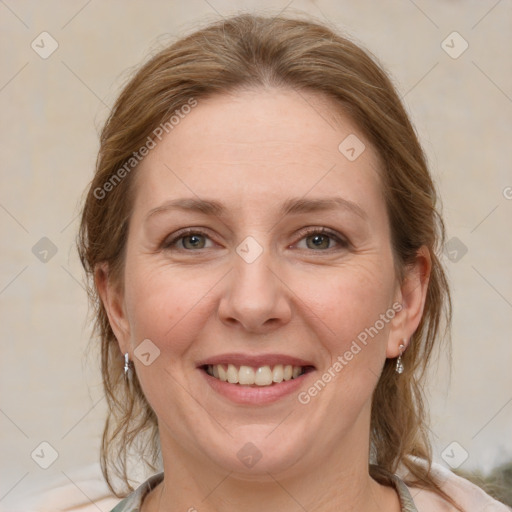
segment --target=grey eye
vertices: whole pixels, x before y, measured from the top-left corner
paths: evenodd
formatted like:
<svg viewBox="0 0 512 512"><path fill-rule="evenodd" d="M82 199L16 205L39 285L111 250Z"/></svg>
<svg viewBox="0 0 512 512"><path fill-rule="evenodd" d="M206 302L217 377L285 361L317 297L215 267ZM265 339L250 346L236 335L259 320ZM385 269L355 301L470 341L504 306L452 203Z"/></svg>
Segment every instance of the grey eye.
<svg viewBox="0 0 512 512"><path fill-rule="evenodd" d="M327 235L323 234L314 234L306 237L306 244L308 248L313 249L328 249L330 246L331 237Z"/></svg>
<svg viewBox="0 0 512 512"><path fill-rule="evenodd" d="M186 249L200 249L205 247L206 243L205 236L198 234L194 234L192 235L188 235L181 238L183 247Z"/></svg>

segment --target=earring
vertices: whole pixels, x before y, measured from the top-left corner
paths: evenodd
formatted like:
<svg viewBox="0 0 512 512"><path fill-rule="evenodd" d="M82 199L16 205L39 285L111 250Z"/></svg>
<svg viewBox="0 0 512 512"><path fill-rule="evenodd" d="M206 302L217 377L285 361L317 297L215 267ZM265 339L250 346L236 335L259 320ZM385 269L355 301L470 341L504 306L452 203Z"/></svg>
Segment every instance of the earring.
<svg viewBox="0 0 512 512"><path fill-rule="evenodd" d="M130 380L132 375L132 371L131 362L129 358L129 354L125 352L124 357L124 376L126 381Z"/></svg>
<svg viewBox="0 0 512 512"><path fill-rule="evenodd" d="M404 344L400 344L399 347L399 355L397 359L396 364L395 370L397 374L402 374L404 370L404 366L402 360L402 356L405 346ZM406 342L405 338L403 341Z"/></svg>

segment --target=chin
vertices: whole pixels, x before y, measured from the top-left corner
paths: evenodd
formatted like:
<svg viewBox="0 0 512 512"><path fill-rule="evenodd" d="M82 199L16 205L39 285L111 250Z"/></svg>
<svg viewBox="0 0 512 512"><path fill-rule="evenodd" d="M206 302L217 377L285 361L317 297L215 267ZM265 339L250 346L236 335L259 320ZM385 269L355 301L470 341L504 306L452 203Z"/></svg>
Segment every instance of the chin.
<svg viewBox="0 0 512 512"><path fill-rule="evenodd" d="M253 424L241 427L234 432L232 437L226 436L221 443L215 443L216 452L212 454L212 445L205 447L205 453L208 453L214 462L226 471L232 472L232 476L241 480L252 481L269 481L269 475L286 474L292 474L300 459L305 456L306 448L305 440L303 435L291 436L283 429L279 436L271 431L277 427L264 424L257 425Z"/></svg>

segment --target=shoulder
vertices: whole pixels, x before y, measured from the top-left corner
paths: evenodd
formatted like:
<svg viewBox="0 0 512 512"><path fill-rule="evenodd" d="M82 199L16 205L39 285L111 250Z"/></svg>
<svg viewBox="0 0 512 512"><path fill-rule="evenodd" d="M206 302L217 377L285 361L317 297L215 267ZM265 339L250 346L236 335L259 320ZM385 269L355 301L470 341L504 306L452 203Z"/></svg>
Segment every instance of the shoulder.
<svg viewBox="0 0 512 512"><path fill-rule="evenodd" d="M145 497L149 494L150 491L154 488L162 481L164 476L162 472L151 477L143 483L132 493L115 506L110 512L139 512Z"/></svg>
<svg viewBox="0 0 512 512"><path fill-rule="evenodd" d="M418 512L460 512L451 504L434 492L416 487L408 487Z"/></svg>
<svg viewBox="0 0 512 512"><path fill-rule="evenodd" d="M468 480L456 475L452 472L439 464L432 463L432 475L445 493L453 499L460 507L465 512L511 512L511 509L505 505L497 501L487 494L479 487ZM413 487L408 487L419 512L458 512L458 509L439 496L435 492Z"/></svg>
<svg viewBox="0 0 512 512"><path fill-rule="evenodd" d="M103 479L98 462L90 465L68 468L55 474L50 472L39 479L35 478L24 486L20 486L2 500L0 510L8 510L12 512L51 512L60 511L87 512L110 511L119 500L111 493Z"/></svg>

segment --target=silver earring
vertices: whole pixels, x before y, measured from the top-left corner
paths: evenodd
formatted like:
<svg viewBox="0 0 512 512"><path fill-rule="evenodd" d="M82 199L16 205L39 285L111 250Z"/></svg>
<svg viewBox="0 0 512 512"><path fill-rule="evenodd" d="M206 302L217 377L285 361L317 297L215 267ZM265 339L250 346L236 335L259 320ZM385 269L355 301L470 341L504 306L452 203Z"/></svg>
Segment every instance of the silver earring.
<svg viewBox="0 0 512 512"><path fill-rule="evenodd" d="M395 370L397 374L402 374L404 370L404 366L402 360L402 356L405 346L404 344L400 344L399 347L399 355L397 359L396 364ZM406 342L405 338L403 341Z"/></svg>
<svg viewBox="0 0 512 512"><path fill-rule="evenodd" d="M127 354L126 352L124 355L124 374L125 380L129 381L131 379L132 373L131 361L130 361L128 352Z"/></svg>

